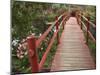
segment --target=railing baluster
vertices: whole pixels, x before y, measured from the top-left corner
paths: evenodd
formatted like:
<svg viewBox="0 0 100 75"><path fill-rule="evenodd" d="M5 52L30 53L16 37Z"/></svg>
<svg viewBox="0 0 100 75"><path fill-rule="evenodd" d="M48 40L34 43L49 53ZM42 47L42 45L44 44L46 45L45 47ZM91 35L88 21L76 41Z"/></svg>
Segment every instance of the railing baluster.
<svg viewBox="0 0 100 75"><path fill-rule="evenodd" d="M86 41L87 45L88 43L89 36L93 41L95 43L96 43L96 39L90 31L90 26L92 26L95 30L96 32L96 20L93 24L90 20L90 17L86 17L83 15L81 15L83 21L84 19L86 23L86 26L82 20L81 22L84 27L85 27L86 35Z"/></svg>
<svg viewBox="0 0 100 75"><path fill-rule="evenodd" d="M90 28L90 22L89 24L90 17L87 17L88 21L87 19L87 33L86 42L88 45L89 33L88 32Z"/></svg>
<svg viewBox="0 0 100 75"><path fill-rule="evenodd" d="M80 20L81 24L80 22L81 27L82 30L82 23L81 21L83 21L83 19L81 15L81 20ZM81 13L82 16L84 14Z"/></svg>
<svg viewBox="0 0 100 75"><path fill-rule="evenodd" d="M32 72L38 72L39 71L38 64L37 54L36 49L36 38L32 35L27 38L28 48L29 61L32 69Z"/></svg>
<svg viewBox="0 0 100 75"><path fill-rule="evenodd" d="M56 20L54 24L54 25L50 26L46 31L47 32L43 32L45 33L37 40L36 39L33 35L31 35L28 37L27 37L28 51L30 65L32 69L33 74L35 72L39 72L43 66L44 63L46 59L48 51L50 50L51 46L53 43L52 39L51 38L51 43L49 44L46 52L45 51L45 55L43 55L42 59L40 63L38 63L38 58L37 54L36 49L39 45L45 38L49 33L53 26L55 25L56 27L56 31L53 37L53 41L56 36L57 38L57 44L61 43L60 42L59 37L60 39L59 32L59 28L60 30L59 25L59 21L62 20L63 21L64 20L63 24L65 24L65 20L64 19L66 15L61 15L59 18L57 15ZM64 29L64 26L63 27Z"/></svg>
<svg viewBox="0 0 100 75"><path fill-rule="evenodd" d="M64 14L62 18L63 24L62 22L63 28L64 30L65 21L63 21L65 17L65 16Z"/></svg>
<svg viewBox="0 0 100 75"><path fill-rule="evenodd" d="M77 15L76 18L79 25L80 25L80 15Z"/></svg>
<svg viewBox="0 0 100 75"><path fill-rule="evenodd" d="M65 13L64 18L65 18L63 28L66 23L67 18L66 17L65 19L66 15Z"/></svg>
<svg viewBox="0 0 100 75"><path fill-rule="evenodd" d="M57 44L61 43L59 41L59 27L58 16L56 16L56 22L57 20L56 25L57 37L57 41L58 43Z"/></svg>

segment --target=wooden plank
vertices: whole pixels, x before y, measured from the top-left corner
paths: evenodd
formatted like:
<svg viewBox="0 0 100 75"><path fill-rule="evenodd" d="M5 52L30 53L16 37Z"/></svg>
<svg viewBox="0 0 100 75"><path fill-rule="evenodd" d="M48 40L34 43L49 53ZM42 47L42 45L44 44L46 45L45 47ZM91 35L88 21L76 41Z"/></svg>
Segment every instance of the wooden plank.
<svg viewBox="0 0 100 75"><path fill-rule="evenodd" d="M95 64L93 60L88 47L85 43L85 38L82 31L76 21L76 18L72 17L66 22L65 28L62 34L60 41L60 43L57 48L57 51L54 58L53 63L52 61L51 71L55 71L66 70L73 70L88 69L95 69Z"/></svg>

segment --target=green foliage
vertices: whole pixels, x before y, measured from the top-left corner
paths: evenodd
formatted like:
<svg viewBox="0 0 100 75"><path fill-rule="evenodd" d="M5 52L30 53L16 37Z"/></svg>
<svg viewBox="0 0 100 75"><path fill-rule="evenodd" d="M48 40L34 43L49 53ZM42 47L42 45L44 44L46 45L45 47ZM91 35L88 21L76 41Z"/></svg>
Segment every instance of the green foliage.
<svg viewBox="0 0 100 75"><path fill-rule="evenodd" d="M96 7L94 6L87 6L85 9L84 14L86 17L90 17L90 21L95 24L96 22ZM88 45L91 51L90 51L94 59L95 62L96 60L96 44L92 41L93 40L89 38L89 42ZM90 24L90 31L95 38L96 38L96 32L95 28L93 28Z"/></svg>
<svg viewBox="0 0 100 75"><path fill-rule="evenodd" d="M95 62L96 62L96 44L94 44L94 43L90 38L89 40L89 44L88 45L91 51L91 53Z"/></svg>
<svg viewBox="0 0 100 75"><path fill-rule="evenodd" d="M53 22L55 21L55 17L59 15L64 12L69 10L69 5L63 4L43 3L33 2L35 3L31 2L16 1L12 1L11 9L12 17L11 16L12 20L12 24L11 28L12 40L11 42L12 46L11 51L12 49L12 72L15 73L30 73L31 71L30 63L29 62L28 57L26 54L24 58L20 59L16 56L17 52L18 46L21 40L26 38L29 35L33 33L34 33L36 37L37 35L37 38L46 31L49 26L49 25L46 24L49 22ZM52 38L54 32L53 29L51 31L44 41L42 42L40 47L38 49L37 47L38 59L39 59L38 61L39 63L49 43L51 38ZM44 68L50 68L52 60L56 51L57 45L57 41L56 39L47 57L46 61L44 65ZM90 12L95 15L95 13L91 11L94 11L94 9L91 9L93 8L83 6L85 11L86 8L87 10L90 9L88 13L90 13ZM95 17L95 16L91 17L91 19L94 23ZM59 34L61 36L62 31L62 27ZM74 7L77 9L75 6L76 5L71 6ZM81 9L81 6L77 6L78 8L80 7Z"/></svg>
<svg viewBox="0 0 100 75"><path fill-rule="evenodd" d="M60 4L56 5L57 4L45 3L41 3L33 2L35 3L30 2L16 1L12 1L11 9L12 15L12 25L11 29L12 39L12 49L11 47L12 51L12 72L15 73L27 73L31 72L30 64L29 63L28 57L27 54L24 58L20 59L16 56L17 52L18 46L21 40L31 34L34 33L37 38L42 34L45 32L48 27L47 23L49 22L53 22L55 20L55 16L61 15L59 14L66 10L65 6L64 6ZM47 41L44 40L41 45L41 46L37 51L39 50L39 55L38 53L39 61L40 61L41 57L42 59L43 53L44 53L53 34L53 31L51 31L47 37ZM54 54L56 49L56 45L53 45L52 49L49 54L49 57L48 55L45 65L44 63L44 67L48 67L52 64L50 63ZM41 52L40 49L43 48L43 49Z"/></svg>

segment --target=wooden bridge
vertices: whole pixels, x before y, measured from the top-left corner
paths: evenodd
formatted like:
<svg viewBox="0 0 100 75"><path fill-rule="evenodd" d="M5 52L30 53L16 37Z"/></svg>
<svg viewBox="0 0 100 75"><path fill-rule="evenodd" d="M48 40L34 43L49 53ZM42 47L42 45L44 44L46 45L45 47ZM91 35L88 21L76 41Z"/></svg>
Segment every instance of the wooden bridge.
<svg viewBox="0 0 100 75"><path fill-rule="evenodd" d="M57 51L54 58L51 69L51 71L55 71L66 70L74 70L89 69L94 69L95 67L93 60L91 56L90 51L88 47L85 42L85 38L83 32L80 28L75 17L70 17L68 21L66 22L64 32L63 30L62 36L60 40L60 44L58 46Z"/></svg>
<svg viewBox="0 0 100 75"><path fill-rule="evenodd" d="M95 39L90 31L90 25L91 25L95 28L96 28L95 24L94 24L88 20L90 19L83 16L84 15L79 14L78 17L74 16L75 17L72 17L64 13L65 14L63 14L58 17L56 17L56 21L51 25L50 26L44 33L43 35L38 38L40 39L36 39L33 35L28 36L27 38L28 48L29 60L32 68L32 72L41 72L41 68L42 69L48 55L48 54L50 51L55 39L57 39L58 43L56 52L53 59L51 69L50 71L59 71L66 70L66 71L70 70L74 70L89 69L95 69L95 64L91 55L90 50L88 46L88 39L90 36L92 40L93 38L94 43L96 42ZM54 31L52 38L51 38L48 46L44 53L42 58L40 62L38 62L38 58L37 55L38 57L36 50L41 44L41 43L47 36L53 27L56 27L56 31ZM82 30L83 28L86 32L87 37L85 41L85 37L84 34ZM59 36L59 32L62 26L63 30L61 36ZM83 22L83 18L85 20L86 24Z"/></svg>

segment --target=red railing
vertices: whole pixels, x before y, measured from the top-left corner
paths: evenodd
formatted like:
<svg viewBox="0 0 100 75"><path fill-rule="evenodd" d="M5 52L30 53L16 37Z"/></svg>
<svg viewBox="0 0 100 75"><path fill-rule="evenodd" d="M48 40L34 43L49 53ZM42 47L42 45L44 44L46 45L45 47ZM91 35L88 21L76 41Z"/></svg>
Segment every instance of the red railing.
<svg viewBox="0 0 100 75"><path fill-rule="evenodd" d="M58 44L60 43L59 40L60 39L59 32L61 26L63 26L63 30L64 28L64 26L67 19L67 15L64 13L58 17L56 17L56 21L51 25L49 27L37 40L34 35L31 35L27 37L28 49L29 60L32 70L32 72L38 72L42 69L45 62L48 54L54 42L55 38L57 38ZM53 34L52 38L51 38L47 48L45 52L42 57L41 61L38 63L38 56L36 50L40 45L41 43L46 37L54 26L56 27L56 30ZM59 20L61 20L60 24L59 21Z"/></svg>
<svg viewBox="0 0 100 75"><path fill-rule="evenodd" d="M93 40L94 43L96 43L96 38L93 36L93 34L91 33L91 31L90 31L90 26L92 26L95 30L96 31L96 21L95 24L90 21L90 17L87 17L87 18L83 15L82 14L79 14L80 15L80 19L78 19L79 20L79 22L81 29L83 29L82 27L84 27L85 30L86 32L86 43L88 44L89 36ZM87 23L85 24L85 22ZM84 22L84 21L86 21ZM84 20L84 21L83 21Z"/></svg>

